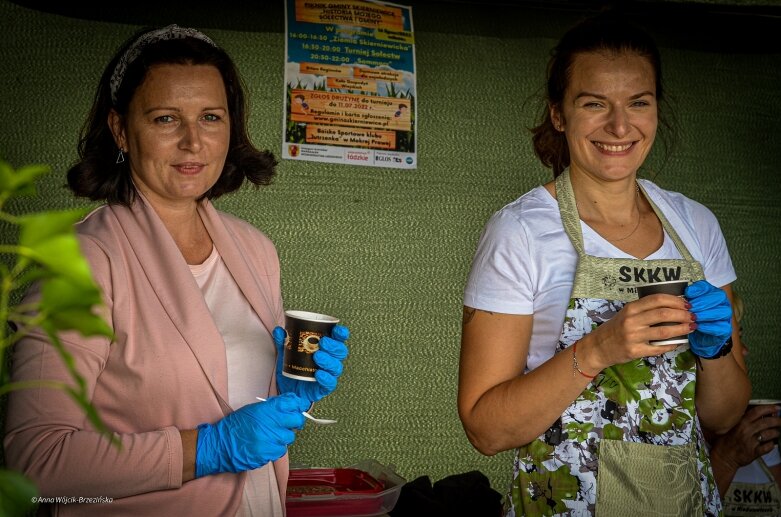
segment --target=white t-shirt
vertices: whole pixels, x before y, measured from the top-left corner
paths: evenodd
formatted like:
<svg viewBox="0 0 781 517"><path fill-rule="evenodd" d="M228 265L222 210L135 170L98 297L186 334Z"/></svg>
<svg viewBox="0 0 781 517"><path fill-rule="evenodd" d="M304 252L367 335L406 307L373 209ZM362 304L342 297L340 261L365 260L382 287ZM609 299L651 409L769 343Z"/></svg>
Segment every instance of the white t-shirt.
<svg viewBox="0 0 781 517"><path fill-rule="evenodd" d="M481 310L511 314L535 314L526 369L531 371L553 356L569 301L577 263L577 254L564 230L557 201L544 187L539 186L502 208L491 217L480 238L465 289L464 305ZM679 193L664 190L647 180L639 180L648 195L666 217L693 257L702 265L706 279L713 284L720 287L735 281L736 275L718 221L709 209ZM585 250L587 254L600 257L634 258L614 246L581 221ZM668 259L683 258L665 231L664 242L660 248L644 259Z"/></svg>
<svg viewBox="0 0 781 517"><path fill-rule="evenodd" d="M203 294L225 344L228 373L228 402L234 410L257 401L256 397L268 398L276 357L276 350L271 336L240 290L215 248L203 264L189 266ZM283 517L283 511L273 464L269 463L257 469L248 471L241 504L236 515L240 517Z"/></svg>
<svg viewBox="0 0 781 517"><path fill-rule="evenodd" d="M759 464L758 459L753 462L738 469L733 479L733 482L738 482L754 484L761 484L773 481L773 479L768 479L768 476ZM772 467L781 463L781 455L777 444L771 451L762 456L763 461L768 467Z"/></svg>

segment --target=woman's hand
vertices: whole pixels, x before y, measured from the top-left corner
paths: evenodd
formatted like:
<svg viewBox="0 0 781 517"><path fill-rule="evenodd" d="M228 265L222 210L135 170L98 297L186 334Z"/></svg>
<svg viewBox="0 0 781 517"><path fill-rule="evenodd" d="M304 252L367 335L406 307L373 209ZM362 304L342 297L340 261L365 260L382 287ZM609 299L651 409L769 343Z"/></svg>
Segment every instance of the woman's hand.
<svg viewBox="0 0 781 517"><path fill-rule="evenodd" d="M316 382L302 381L285 377L282 373L284 350L284 344L287 334L283 328L278 326L273 329L273 338L277 351L277 362L276 379L279 393L294 393L312 403L316 402L333 392L336 388L338 379L343 370L343 360L348 356L348 349L345 342L349 337L349 331L347 327L340 325L335 325L332 330L331 337L324 336L320 339L319 348L312 356L319 369L314 374Z"/></svg>
<svg viewBox="0 0 781 517"><path fill-rule="evenodd" d="M642 357L657 356L675 349L679 345L651 345L650 341L670 339L677 336L688 335L696 328L687 301L680 297L667 294L653 294L628 303L613 317L583 338L592 343L589 347L578 347L578 358L583 369L590 372L597 372L616 364L621 364ZM675 325L661 326L651 325L670 321Z"/></svg>
<svg viewBox="0 0 781 517"><path fill-rule="evenodd" d="M737 468L750 464L757 458L771 451L775 445L777 439L781 433L781 417L779 417L779 406L767 405L759 405L748 409L739 423L723 435L718 437L714 450L721 460L732 467Z"/></svg>
<svg viewBox="0 0 781 517"><path fill-rule="evenodd" d="M270 398L266 401L246 405L213 424L202 424L198 426L198 432L195 457L195 477L227 472L236 473L254 469L283 456L295 438L295 431L303 428L305 420L301 412L308 410L309 402L293 394L286 394Z"/></svg>
<svg viewBox="0 0 781 517"><path fill-rule="evenodd" d="M689 285L685 291L685 296L691 305L691 312L695 315L698 327L689 337L692 352L703 358L711 358L716 356L732 334L732 311L730 302L725 291L716 287L704 280L700 280Z"/></svg>

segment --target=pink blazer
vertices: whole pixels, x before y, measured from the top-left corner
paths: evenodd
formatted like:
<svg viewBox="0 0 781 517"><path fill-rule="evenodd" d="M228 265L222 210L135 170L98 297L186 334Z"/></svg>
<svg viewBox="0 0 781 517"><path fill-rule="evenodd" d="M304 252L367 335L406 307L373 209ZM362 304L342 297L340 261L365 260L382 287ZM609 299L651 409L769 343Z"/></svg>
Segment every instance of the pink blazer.
<svg viewBox="0 0 781 517"><path fill-rule="evenodd" d="M182 483L182 446L178 430L194 429L199 423L216 421L232 411L228 403L225 346L195 280L168 231L149 204L140 195L132 207L104 206L95 210L76 226L81 245L104 296L107 320L115 330L116 339L87 338L75 333L62 334L63 343L74 356L78 371L84 376L93 405L123 446L119 449L95 432L80 408L61 390L41 388L13 392L9 398L4 446L8 467L24 472L37 483L41 496L112 497L111 503L57 505L59 515L234 515L239 505L245 474L220 474ZM273 243L250 224L215 209L212 204L205 200L198 210L226 266L269 332L283 321L279 260ZM13 358L13 381L56 379L72 383L58 356L42 334L35 334L17 343ZM286 455L274 464L281 499L284 503L289 461ZM276 392L273 378L268 393Z"/></svg>

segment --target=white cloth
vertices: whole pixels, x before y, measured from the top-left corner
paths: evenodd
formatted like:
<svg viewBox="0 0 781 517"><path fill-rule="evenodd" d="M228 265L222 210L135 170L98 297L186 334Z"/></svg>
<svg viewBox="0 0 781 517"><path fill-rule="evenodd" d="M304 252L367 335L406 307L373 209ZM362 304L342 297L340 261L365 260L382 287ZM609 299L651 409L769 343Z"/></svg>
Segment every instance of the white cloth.
<svg viewBox="0 0 781 517"><path fill-rule="evenodd" d="M747 465L738 469L728 489L722 498L724 502L724 515L731 517L781 517L781 490L773 474L760 463L764 463L769 467L776 467L781 461L777 445L768 453Z"/></svg>
<svg viewBox="0 0 781 517"><path fill-rule="evenodd" d="M225 343L228 372L228 402L234 410L257 401L256 397L268 398L276 357L276 350L271 336L247 301L214 247L212 252L204 263L190 266L193 276L204 294L206 302ZM248 472L241 503L236 517L280 517L284 515L273 464L269 463L259 468Z"/></svg>
<svg viewBox="0 0 781 517"><path fill-rule="evenodd" d="M766 483L769 481L768 476L759 464L758 460L755 461L738 469L733 479L733 482L738 482L756 484ZM781 455L777 444L771 451L762 456L763 460L768 467L772 467L781 463Z"/></svg>
<svg viewBox="0 0 781 517"><path fill-rule="evenodd" d="M532 370L553 356L569 301L577 262L577 254L563 228L556 199L543 187L539 186L502 208L493 215L482 232L465 289L464 305L481 310L511 314L535 314L526 369ZM706 280L719 287L733 282L736 276L728 250L717 220L707 207L679 193L664 190L647 180L639 180L644 189L668 220L694 258L702 264ZM615 247L587 225L581 221L586 254L602 257L630 257L626 253ZM682 257L666 232L664 242L659 249L644 259L669 259Z"/></svg>

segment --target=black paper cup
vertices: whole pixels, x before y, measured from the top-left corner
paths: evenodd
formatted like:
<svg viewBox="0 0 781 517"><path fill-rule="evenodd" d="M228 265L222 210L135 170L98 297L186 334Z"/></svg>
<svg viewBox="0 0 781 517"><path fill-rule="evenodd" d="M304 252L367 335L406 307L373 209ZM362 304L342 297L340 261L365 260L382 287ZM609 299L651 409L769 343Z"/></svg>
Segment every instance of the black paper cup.
<svg viewBox="0 0 781 517"><path fill-rule="evenodd" d="M666 282L657 282L648 284L638 285L637 290L638 298L640 298L654 294L669 294L683 297L685 288L689 285L689 281L668 281ZM683 335L661 340L656 340L648 341L652 345L688 344L688 335ZM678 322L662 322L651 326L671 326L678 325Z"/></svg>
<svg viewBox="0 0 781 517"><path fill-rule="evenodd" d="M283 365L282 374L287 377L305 381L315 381L314 374L318 368L313 359L313 355L319 348L320 339L324 336L329 336L334 326L339 323L339 319L324 314L295 310L287 310L285 314L285 328L288 335L284 347Z"/></svg>

